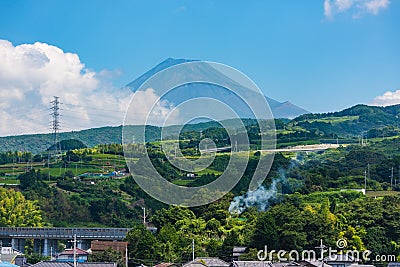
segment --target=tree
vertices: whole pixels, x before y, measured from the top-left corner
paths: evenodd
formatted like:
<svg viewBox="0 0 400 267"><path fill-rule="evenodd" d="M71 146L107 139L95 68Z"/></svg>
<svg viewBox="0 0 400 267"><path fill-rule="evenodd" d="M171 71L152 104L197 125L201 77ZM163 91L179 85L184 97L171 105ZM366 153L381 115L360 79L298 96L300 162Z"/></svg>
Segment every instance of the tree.
<svg viewBox="0 0 400 267"><path fill-rule="evenodd" d="M36 190L39 188L47 188L47 185L46 185L43 180L47 177L45 175L40 172L40 170L36 171L33 169L29 170L31 171L19 175L18 179L20 180L20 186L22 190L27 190L32 189Z"/></svg>
<svg viewBox="0 0 400 267"><path fill-rule="evenodd" d="M164 208L156 212L152 218L152 222L159 228L167 224L175 225L178 221L186 219L188 220L192 220L197 219L195 215L192 211L187 208L182 207L178 206L172 206L168 209L164 209Z"/></svg>
<svg viewBox="0 0 400 267"><path fill-rule="evenodd" d="M220 251L220 258L226 261L230 261L229 262L232 260L233 252L233 247L242 245L240 240L240 236L238 232L234 229L235 230L232 230L228 233L223 242Z"/></svg>
<svg viewBox="0 0 400 267"><path fill-rule="evenodd" d="M251 241L250 247L259 249L263 249L266 244L270 249L277 249L278 233L276 225L274 219L270 213L264 212L261 213L256 222L255 229Z"/></svg>
<svg viewBox="0 0 400 267"><path fill-rule="evenodd" d="M149 231L141 223L135 226L127 233L126 240L129 244L128 246L129 258L133 260L137 264L153 265L158 260L159 256L158 249L159 245L154 235Z"/></svg>
<svg viewBox="0 0 400 267"><path fill-rule="evenodd" d="M8 189L0 188L0 226L13 227L39 227L43 226L41 212L38 206L36 201L32 201L26 200L24 196L19 192L17 192L12 189Z"/></svg>
<svg viewBox="0 0 400 267"><path fill-rule="evenodd" d="M50 258L51 257L41 255L41 254L36 253L32 253L30 254L26 254L27 262L30 264L35 264L39 262L49 260Z"/></svg>

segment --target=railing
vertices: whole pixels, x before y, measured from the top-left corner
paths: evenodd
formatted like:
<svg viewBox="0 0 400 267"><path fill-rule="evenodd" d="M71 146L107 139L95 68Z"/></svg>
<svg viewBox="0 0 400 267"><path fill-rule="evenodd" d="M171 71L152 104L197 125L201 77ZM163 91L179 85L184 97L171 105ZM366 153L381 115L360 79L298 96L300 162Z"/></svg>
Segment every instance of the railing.
<svg viewBox="0 0 400 267"><path fill-rule="evenodd" d="M73 238L75 234L78 239L92 239L115 240L121 240L125 238L130 228L45 228L23 227L0 227L0 237L5 238L45 238L50 239L54 238L61 239L66 239Z"/></svg>

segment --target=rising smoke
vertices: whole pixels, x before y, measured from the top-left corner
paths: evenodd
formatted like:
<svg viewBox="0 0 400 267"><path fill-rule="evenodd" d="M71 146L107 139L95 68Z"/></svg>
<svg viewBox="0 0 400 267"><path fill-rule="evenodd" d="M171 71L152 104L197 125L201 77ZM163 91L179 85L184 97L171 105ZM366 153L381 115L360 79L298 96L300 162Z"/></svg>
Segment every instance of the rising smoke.
<svg viewBox="0 0 400 267"><path fill-rule="evenodd" d="M240 214L245 211L248 207L253 206L257 207L259 210L264 211L270 206L272 201L276 199L277 195L277 184L283 180L281 179L274 179L269 189L267 189L263 186L258 187L256 190L247 192L245 195L235 197L231 203L229 209L229 213L235 213Z"/></svg>
<svg viewBox="0 0 400 267"><path fill-rule="evenodd" d="M262 185L253 191L249 191L245 194L241 196L236 196L231 203L228 211L232 214L240 214L244 212L248 207L256 207L260 211L264 211L268 209L271 205L277 201L279 197L277 184L284 185L287 181L287 174L290 170L304 161L303 155L299 153L295 156L297 157L292 158L288 168L286 171L282 169L279 170L280 177L273 179L271 184L269 188L267 188Z"/></svg>

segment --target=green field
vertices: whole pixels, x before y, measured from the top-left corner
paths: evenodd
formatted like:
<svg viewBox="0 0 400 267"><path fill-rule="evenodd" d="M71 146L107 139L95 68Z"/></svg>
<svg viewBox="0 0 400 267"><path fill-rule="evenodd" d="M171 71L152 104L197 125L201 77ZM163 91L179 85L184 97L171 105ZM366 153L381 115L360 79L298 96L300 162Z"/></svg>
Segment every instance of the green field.
<svg viewBox="0 0 400 267"><path fill-rule="evenodd" d="M359 119L359 116L343 116L339 117L327 117L319 119L309 120L310 123L315 122L321 122L335 124L347 121L355 121Z"/></svg>
<svg viewBox="0 0 400 267"><path fill-rule="evenodd" d="M399 191L395 191L389 190L387 191L368 191L366 192L366 196L373 197L381 197L393 195L400 195L400 192Z"/></svg>

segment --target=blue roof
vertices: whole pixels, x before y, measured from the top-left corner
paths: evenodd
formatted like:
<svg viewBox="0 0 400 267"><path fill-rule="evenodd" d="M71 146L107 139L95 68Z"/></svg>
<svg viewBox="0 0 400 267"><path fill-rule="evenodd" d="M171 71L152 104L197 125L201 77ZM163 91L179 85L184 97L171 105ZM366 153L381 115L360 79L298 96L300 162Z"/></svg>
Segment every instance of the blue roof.
<svg viewBox="0 0 400 267"><path fill-rule="evenodd" d="M0 267L20 267L18 265L10 264L12 263L0 261Z"/></svg>

